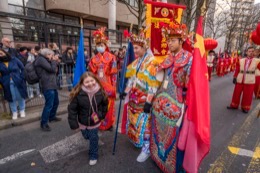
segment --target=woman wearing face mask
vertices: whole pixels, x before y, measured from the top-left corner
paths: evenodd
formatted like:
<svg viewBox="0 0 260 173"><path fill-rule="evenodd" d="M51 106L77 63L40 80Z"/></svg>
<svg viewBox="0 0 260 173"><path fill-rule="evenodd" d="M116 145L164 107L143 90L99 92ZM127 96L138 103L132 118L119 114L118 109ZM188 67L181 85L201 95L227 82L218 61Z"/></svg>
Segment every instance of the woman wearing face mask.
<svg viewBox="0 0 260 173"><path fill-rule="evenodd" d="M18 103L20 113L20 117L24 117L26 116L25 111L25 100L27 97L26 83L24 73L24 67L22 63L16 58L12 58L7 52L2 49L0 49L0 86L1 84L4 90L4 97L9 103L12 113L12 119L15 120L18 118L18 114L17 103Z"/></svg>
<svg viewBox="0 0 260 173"><path fill-rule="evenodd" d="M100 28L99 30L95 31L93 35L94 37L94 42L96 46L96 49L98 53L92 58L91 59L89 63L89 71L93 73L100 80L102 85L108 96L109 105L108 112L106 115L105 119L101 124L100 128L101 130L105 130L112 129L115 117L115 104L116 92L117 70L117 64L115 56L106 50L109 42L105 34L105 29L107 28Z"/></svg>

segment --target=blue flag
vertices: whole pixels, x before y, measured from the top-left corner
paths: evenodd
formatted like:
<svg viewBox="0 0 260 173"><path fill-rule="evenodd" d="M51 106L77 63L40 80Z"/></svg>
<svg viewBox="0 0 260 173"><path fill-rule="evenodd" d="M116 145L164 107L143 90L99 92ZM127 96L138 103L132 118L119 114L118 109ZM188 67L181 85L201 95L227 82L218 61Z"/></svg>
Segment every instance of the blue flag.
<svg viewBox="0 0 260 173"><path fill-rule="evenodd" d="M78 49L76 63L74 74L73 87L75 87L78 83L80 81L80 77L81 77L84 72L85 74L86 68L85 64L84 49L84 41L83 32L83 28L81 28L80 33L80 37Z"/></svg>
<svg viewBox="0 0 260 173"><path fill-rule="evenodd" d="M127 81L127 79L125 77L126 72L127 68L128 65L132 63L135 60L134 51L133 45L129 40L128 47L124 60L124 63L122 69L119 83L119 87L118 89L119 93L123 93L125 89Z"/></svg>

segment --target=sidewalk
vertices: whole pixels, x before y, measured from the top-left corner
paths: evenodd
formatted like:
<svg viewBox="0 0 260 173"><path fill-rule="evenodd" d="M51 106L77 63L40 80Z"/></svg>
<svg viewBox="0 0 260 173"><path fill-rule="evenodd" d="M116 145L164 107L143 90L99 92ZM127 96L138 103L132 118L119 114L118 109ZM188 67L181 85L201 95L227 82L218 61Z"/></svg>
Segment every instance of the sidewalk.
<svg viewBox="0 0 260 173"><path fill-rule="evenodd" d="M24 118L19 118L16 120L11 120L6 119L4 120L0 120L0 130L6 129L9 128L16 126L18 126L34 122L40 120L41 115L44 105L41 106L33 107L26 109L26 117ZM57 111L57 116L68 113L67 112L68 101L64 101L62 103L61 101Z"/></svg>
<svg viewBox="0 0 260 173"><path fill-rule="evenodd" d="M37 121L39 121L41 117L41 115L44 105L39 106L31 107L30 107L26 109L26 117L24 118L19 118L16 120L12 120L10 116L10 119L0 119L0 130L6 129L9 128L26 124L31 123ZM67 112L68 100L63 100L62 102L61 100L57 111L57 116L68 113ZM118 105L117 101L119 100L119 94L117 93L116 105L117 103Z"/></svg>

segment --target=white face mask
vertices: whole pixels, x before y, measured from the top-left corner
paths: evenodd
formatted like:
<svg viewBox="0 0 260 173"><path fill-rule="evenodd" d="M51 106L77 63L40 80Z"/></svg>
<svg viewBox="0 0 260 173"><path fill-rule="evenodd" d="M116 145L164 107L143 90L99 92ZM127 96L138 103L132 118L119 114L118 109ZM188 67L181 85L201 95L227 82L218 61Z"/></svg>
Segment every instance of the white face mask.
<svg viewBox="0 0 260 173"><path fill-rule="evenodd" d="M105 47L99 46L98 45L97 50L99 53L104 53L105 49Z"/></svg>

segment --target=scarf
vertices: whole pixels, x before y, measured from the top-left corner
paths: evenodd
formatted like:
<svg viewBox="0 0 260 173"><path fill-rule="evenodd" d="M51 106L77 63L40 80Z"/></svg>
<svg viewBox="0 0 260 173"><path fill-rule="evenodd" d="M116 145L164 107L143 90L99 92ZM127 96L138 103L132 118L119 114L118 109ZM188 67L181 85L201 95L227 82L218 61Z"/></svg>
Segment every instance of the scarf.
<svg viewBox="0 0 260 173"><path fill-rule="evenodd" d="M11 57L7 55L5 56L1 56L0 59L1 62L9 62L11 59Z"/></svg>
<svg viewBox="0 0 260 173"><path fill-rule="evenodd" d="M93 97L100 89L100 87L98 83L96 83L96 86L92 89L91 90L86 88L86 87L82 85L82 87L81 87L84 92L87 93L87 94L89 97L91 101Z"/></svg>

